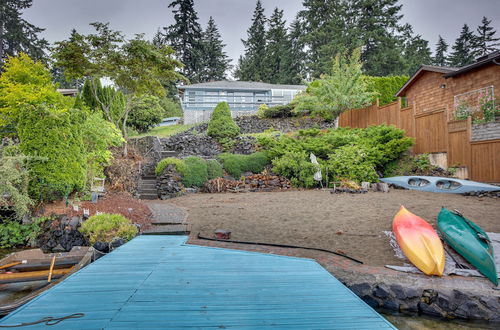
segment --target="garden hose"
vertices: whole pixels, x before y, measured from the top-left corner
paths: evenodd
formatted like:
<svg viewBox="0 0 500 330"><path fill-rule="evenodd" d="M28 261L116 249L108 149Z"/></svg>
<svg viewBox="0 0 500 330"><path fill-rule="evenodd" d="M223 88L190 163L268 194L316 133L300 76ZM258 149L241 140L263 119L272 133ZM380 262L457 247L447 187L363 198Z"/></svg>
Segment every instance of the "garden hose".
<svg viewBox="0 0 500 330"><path fill-rule="evenodd" d="M210 238L201 236L198 232L197 238L199 239L212 241L225 242L241 244L254 245L260 245L278 247L289 248L293 248L318 251L330 253L339 256L346 258L360 264L363 264L363 262L347 255L340 253L325 249L308 247L289 245L280 244L266 243L255 242L239 241L219 239Z"/></svg>

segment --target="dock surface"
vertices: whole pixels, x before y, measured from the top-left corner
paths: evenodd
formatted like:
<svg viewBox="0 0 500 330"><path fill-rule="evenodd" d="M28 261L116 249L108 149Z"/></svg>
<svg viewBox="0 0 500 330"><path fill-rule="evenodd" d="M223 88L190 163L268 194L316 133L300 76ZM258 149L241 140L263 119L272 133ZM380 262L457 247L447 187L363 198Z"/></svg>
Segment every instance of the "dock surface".
<svg viewBox="0 0 500 330"><path fill-rule="evenodd" d="M75 313L85 313L82 318L64 320L50 329L184 329L394 329L394 327L318 264L314 260L226 249L186 245L187 236L140 236L81 270L1 320L0 325L11 325L26 322L32 322L49 316L60 317ZM47 328L43 323L22 328Z"/></svg>

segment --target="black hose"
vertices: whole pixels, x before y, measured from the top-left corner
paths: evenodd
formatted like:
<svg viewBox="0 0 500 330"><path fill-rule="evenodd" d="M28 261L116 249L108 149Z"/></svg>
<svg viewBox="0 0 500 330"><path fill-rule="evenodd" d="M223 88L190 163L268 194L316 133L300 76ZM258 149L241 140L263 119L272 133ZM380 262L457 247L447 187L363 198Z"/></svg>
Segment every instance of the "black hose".
<svg viewBox="0 0 500 330"><path fill-rule="evenodd" d="M360 264L364 263L361 261L346 255L329 250L325 249L308 247L289 245L280 244L266 243L239 241L230 240L216 239L211 238L203 237L198 232L197 238L199 239L212 241L225 242L241 244L254 245L261 245L277 247L289 248L293 248L318 251L330 253L339 256L346 258Z"/></svg>
<svg viewBox="0 0 500 330"><path fill-rule="evenodd" d="M31 322L27 322L13 325L0 325L0 328L9 328L22 327L34 325L43 323L48 326L56 325L61 322L68 319L76 318L80 318L86 315L83 313L75 313L73 314L61 317L50 317L52 316L45 317L39 320Z"/></svg>

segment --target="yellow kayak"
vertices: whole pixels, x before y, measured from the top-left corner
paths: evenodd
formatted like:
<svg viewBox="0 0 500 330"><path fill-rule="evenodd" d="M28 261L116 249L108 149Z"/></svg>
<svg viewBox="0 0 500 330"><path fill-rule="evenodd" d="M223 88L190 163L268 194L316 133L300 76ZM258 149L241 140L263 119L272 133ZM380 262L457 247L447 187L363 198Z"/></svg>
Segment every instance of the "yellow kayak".
<svg viewBox="0 0 500 330"><path fill-rule="evenodd" d="M399 211L394 218L393 223L393 229L397 242L408 259L419 269L424 273L428 275L435 275L442 276L444 270L445 262L444 247L437 233L431 225L423 219L410 212L402 205Z"/></svg>

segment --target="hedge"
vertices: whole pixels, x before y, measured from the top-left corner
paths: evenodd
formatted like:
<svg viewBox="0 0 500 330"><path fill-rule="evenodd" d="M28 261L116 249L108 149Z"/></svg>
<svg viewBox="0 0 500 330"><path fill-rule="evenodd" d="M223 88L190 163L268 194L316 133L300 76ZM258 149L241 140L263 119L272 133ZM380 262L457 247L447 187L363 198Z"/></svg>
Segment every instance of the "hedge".
<svg viewBox="0 0 500 330"><path fill-rule="evenodd" d="M261 152L257 152L249 155L234 154L226 153L220 154L218 158L222 163L225 170L232 176L237 179L240 178L242 173L244 172L261 173L265 168L265 166L269 164L269 160L265 153Z"/></svg>

